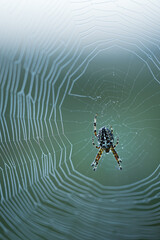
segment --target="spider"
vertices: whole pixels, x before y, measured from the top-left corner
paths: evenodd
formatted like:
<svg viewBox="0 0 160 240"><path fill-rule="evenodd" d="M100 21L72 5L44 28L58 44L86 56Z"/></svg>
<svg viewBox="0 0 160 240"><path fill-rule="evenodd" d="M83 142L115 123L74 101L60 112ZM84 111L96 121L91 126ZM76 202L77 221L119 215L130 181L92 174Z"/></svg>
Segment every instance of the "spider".
<svg viewBox="0 0 160 240"><path fill-rule="evenodd" d="M100 128L99 131L98 136L96 130L96 125L97 113L94 118L94 134L97 138L99 145L100 146L96 146L94 142L94 137L92 137L92 143L99 151L95 159L92 163L91 166L92 166L94 171L96 170L100 159L104 151L107 153L111 150L119 166L119 169L122 170L122 168L120 164L122 161L119 157L115 149L119 142L119 138L117 138L117 140L116 144L114 144L114 140L113 129L111 126L110 129L105 127Z"/></svg>

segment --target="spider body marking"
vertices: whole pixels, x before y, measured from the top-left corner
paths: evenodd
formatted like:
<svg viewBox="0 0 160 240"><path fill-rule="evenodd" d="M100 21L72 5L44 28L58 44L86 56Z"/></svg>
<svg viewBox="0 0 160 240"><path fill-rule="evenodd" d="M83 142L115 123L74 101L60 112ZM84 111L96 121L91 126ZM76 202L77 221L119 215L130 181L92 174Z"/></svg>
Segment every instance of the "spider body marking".
<svg viewBox="0 0 160 240"><path fill-rule="evenodd" d="M103 153L104 152L109 153L110 151L111 150L119 166L119 169L122 170L122 168L120 164L122 161L119 157L115 149L115 148L119 142L119 141L118 137L117 140L116 144L114 144L114 140L113 129L111 126L109 130L109 128L103 127L99 129L98 135L97 136L96 123L97 115L96 113L94 120L94 134L97 139L99 146L96 146L94 142L94 136L92 139L92 143L99 151L95 159L91 165L92 166L94 171L96 170L100 159Z"/></svg>
<svg viewBox="0 0 160 240"><path fill-rule="evenodd" d="M107 153L108 153L112 145L113 140L114 142L114 137L112 132L111 134L111 130L107 129L109 128L103 127L99 130L99 132L97 138L98 138L98 142L101 148Z"/></svg>

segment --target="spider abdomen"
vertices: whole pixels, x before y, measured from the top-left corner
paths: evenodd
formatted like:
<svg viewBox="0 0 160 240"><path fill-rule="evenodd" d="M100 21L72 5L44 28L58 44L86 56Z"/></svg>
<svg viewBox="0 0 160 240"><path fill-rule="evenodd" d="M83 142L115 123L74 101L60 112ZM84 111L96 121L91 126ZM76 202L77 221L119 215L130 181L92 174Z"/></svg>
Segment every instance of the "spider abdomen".
<svg viewBox="0 0 160 240"><path fill-rule="evenodd" d="M113 144L114 138L112 132L111 134L111 130L105 127L103 127L99 130L98 137L98 141L101 147L107 152L109 152L110 149Z"/></svg>

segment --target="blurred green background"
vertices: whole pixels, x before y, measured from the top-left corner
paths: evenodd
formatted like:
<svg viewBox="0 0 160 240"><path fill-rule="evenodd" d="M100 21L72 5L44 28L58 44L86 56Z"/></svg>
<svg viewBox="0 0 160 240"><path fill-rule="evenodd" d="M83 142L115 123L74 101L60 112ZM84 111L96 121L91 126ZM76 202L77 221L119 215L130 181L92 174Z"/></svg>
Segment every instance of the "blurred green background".
<svg viewBox="0 0 160 240"><path fill-rule="evenodd" d="M159 157L160 153L159 142L160 129L159 46L159 1L120 1L43 1L12 2L1 1L0 12L0 163L0 239L7 240L47 240L51 239L60 240L102 239L107 240L114 239L160 240L160 180L159 176L160 162ZM103 154L95 173L90 166L97 154L97 150L92 144L94 115L98 112L97 123L97 132L102 126L113 127L115 140L119 136L119 143L116 150L122 160L123 171L119 171L117 163L112 153Z"/></svg>

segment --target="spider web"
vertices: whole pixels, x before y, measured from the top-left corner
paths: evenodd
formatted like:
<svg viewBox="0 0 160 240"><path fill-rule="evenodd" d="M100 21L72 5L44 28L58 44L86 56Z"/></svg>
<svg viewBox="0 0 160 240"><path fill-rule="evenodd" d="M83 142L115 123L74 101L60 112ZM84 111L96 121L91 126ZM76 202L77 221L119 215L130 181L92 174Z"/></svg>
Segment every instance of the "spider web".
<svg viewBox="0 0 160 240"><path fill-rule="evenodd" d="M0 42L0 173L0 239L131 239L160 239L160 196L159 192L160 186L159 170L160 170L159 150L160 120L160 69L159 8L158 1L86 1L64 1L30 1L26 4L22 1L1 1ZM116 161L112 153L103 154L96 172L92 171L91 165L97 153L97 149L92 145L93 127L93 120L97 112L97 130L103 126L113 127L115 140L119 136L119 143L115 149L122 160L123 171L119 171Z"/></svg>

